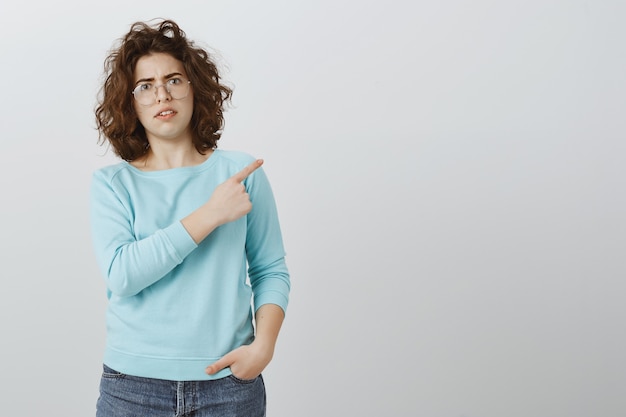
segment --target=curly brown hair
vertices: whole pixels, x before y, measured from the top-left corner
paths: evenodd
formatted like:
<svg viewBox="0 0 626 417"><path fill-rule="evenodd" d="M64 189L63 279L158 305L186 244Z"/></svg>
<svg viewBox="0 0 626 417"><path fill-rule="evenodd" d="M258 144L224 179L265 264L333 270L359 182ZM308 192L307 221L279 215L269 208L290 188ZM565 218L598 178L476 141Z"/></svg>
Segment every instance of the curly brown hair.
<svg viewBox="0 0 626 417"><path fill-rule="evenodd" d="M193 143L196 149L202 154L211 149L216 148L224 123L223 113L225 104L231 99L232 90L221 83L216 64L208 52L186 38L185 32L172 20L163 20L159 23L151 26L144 22L133 23L129 32L119 40L119 46L111 51L104 63L105 81L100 91L98 104L95 110L96 122L99 133L99 144L110 142L116 155L127 161L132 161L146 154L149 147L144 127L139 122L133 106L133 75L137 62L141 57L154 53L167 53L182 63L193 88L194 111L190 122Z"/></svg>

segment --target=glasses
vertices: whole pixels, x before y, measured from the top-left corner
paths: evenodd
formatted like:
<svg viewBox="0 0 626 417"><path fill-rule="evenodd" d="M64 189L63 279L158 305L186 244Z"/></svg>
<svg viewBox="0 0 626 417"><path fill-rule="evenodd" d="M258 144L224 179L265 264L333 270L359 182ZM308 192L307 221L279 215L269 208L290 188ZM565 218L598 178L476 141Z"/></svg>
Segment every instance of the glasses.
<svg viewBox="0 0 626 417"><path fill-rule="evenodd" d="M189 92L189 87L191 81L180 79L182 78L171 78L166 81L166 83L158 85L153 85L150 83L140 83L132 92L132 94L138 103L142 105L150 105L155 103L159 87L164 87L165 89L172 99L179 100L186 98Z"/></svg>

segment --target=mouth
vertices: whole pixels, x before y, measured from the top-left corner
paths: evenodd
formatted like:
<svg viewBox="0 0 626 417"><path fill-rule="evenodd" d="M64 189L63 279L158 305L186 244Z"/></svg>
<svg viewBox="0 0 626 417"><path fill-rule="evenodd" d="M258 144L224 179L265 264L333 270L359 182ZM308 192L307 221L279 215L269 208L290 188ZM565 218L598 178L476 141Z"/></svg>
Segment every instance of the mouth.
<svg viewBox="0 0 626 417"><path fill-rule="evenodd" d="M155 117L165 117L174 115L176 112L170 109L169 110L165 110L160 112L155 115Z"/></svg>

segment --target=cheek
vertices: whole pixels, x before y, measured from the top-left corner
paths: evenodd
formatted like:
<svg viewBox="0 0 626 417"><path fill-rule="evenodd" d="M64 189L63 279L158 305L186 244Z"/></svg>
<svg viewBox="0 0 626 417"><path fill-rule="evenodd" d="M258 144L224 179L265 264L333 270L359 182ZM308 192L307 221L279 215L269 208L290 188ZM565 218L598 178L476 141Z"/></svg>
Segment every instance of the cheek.
<svg viewBox="0 0 626 417"><path fill-rule="evenodd" d="M141 117L141 111L138 107L137 103L134 100L133 102L133 106L132 106L134 110L135 114L138 119Z"/></svg>
<svg viewBox="0 0 626 417"><path fill-rule="evenodd" d="M189 113L189 117L191 118L194 112L194 110L193 97L191 97L189 101L189 106L188 104L187 112Z"/></svg>
<svg viewBox="0 0 626 417"><path fill-rule="evenodd" d="M135 114L138 121L142 124L144 124L144 119L145 121L147 116L145 111L142 111L143 109L138 108L137 105L134 105Z"/></svg>

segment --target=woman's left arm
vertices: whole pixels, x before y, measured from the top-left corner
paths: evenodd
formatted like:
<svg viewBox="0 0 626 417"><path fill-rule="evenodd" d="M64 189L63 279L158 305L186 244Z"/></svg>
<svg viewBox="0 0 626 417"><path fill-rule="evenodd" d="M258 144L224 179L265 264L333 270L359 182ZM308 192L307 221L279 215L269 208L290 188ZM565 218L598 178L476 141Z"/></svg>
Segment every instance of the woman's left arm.
<svg viewBox="0 0 626 417"><path fill-rule="evenodd" d="M251 379L257 377L269 363L273 356L276 342L284 319L290 293L290 276L285 261L285 254L275 201L269 182L261 167L244 181L253 208L246 216L247 226L246 251L248 262L248 274L253 293L256 325L255 340L249 345L242 346L230 352L206 369L207 374L213 374L226 367L230 367L233 374L240 379Z"/></svg>

